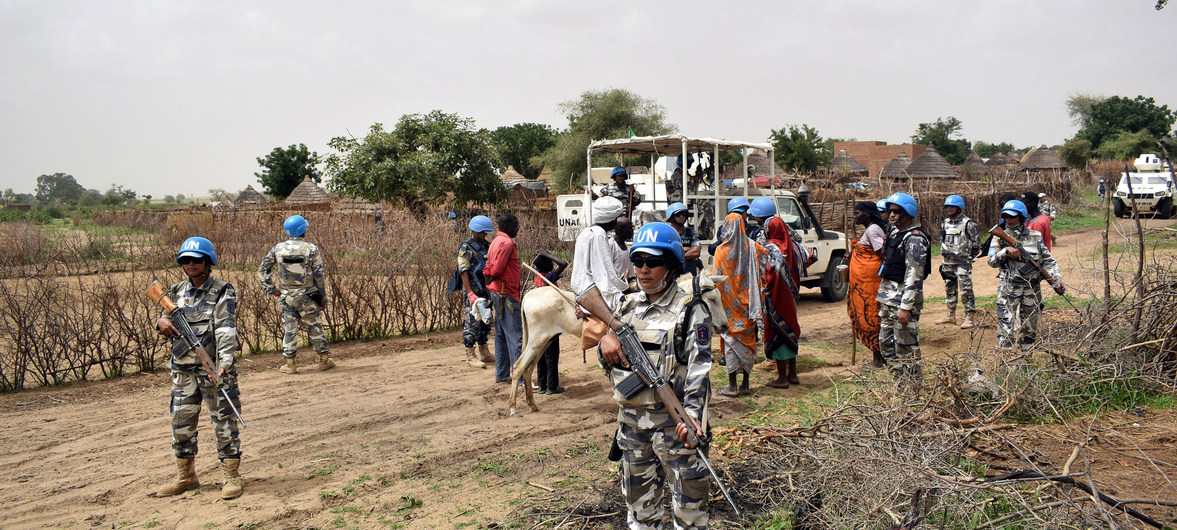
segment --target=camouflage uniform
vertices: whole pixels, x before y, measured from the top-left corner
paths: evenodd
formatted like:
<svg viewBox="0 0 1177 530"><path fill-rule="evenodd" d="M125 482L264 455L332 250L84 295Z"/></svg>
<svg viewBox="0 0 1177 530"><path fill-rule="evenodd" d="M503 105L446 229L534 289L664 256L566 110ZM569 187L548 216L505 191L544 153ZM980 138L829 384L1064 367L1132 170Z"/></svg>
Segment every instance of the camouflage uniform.
<svg viewBox="0 0 1177 530"><path fill-rule="evenodd" d="M284 330L283 343L283 356L291 360L296 356L298 326L300 321L305 327L314 350L321 355L329 353L328 344L321 321L321 307L311 298L317 294L321 295L324 307L327 300L325 270L321 254L316 245L308 242L302 237L293 237L274 246L262 261L257 273L266 294L271 295L277 291L281 292L282 321ZM278 264L278 286L273 282L271 271Z"/></svg>
<svg viewBox="0 0 1177 530"><path fill-rule="evenodd" d="M172 381L170 409L173 435L172 448L176 458L193 459L198 451L198 420L202 400L207 405L217 441L219 459L239 459L241 454L237 420L230 405L208 378L195 350L188 349L186 343L178 336L172 338L172 356L169 365ZM234 357L240 350L235 322L237 301L234 289L231 284L209 276L200 288L193 288L191 281L187 280L172 285L165 295L176 303L218 368L224 368L226 373L219 380L235 406L241 410Z"/></svg>
<svg viewBox="0 0 1177 530"><path fill-rule="evenodd" d="M1048 216L1052 220L1057 217L1057 206L1052 202L1047 201L1045 202L1040 202L1039 209L1041 213Z"/></svg>
<svg viewBox="0 0 1177 530"><path fill-rule="evenodd" d="M489 244L485 239L470 237L463 242L459 249L457 259L457 271L459 275L464 271L468 271L470 276L470 285L476 295L489 300L482 271L486 263ZM473 348L476 344L481 345L487 344L490 325L479 320L471 311L471 305L468 299L463 295L465 313L462 340L463 345L467 348ZM457 292L462 290L462 285L459 277L456 284Z"/></svg>
<svg viewBox="0 0 1177 530"><path fill-rule="evenodd" d="M906 386L908 380L917 387L922 384L921 358L918 322L923 305L923 281L926 276L927 259L930 251L928 238L915 235L922 232L917 221L906 229L902 231L893 228L884 245L885 254L889 245L897 245L896 266L902 268L900 275L901 280L887 277L888 262L885 255L883 266L880 270L881 279L878 296L880 323L880 352L897 382ZM898 324L898 315L901 310L910 310L909 323L905 326Z"/></svg>
<svg viewBox="0 0 1177 530"><path fill-rule="evenodd" d="M958 291L966 313L976 313L972 276L973 257L981 244L979 226L965 215L961 214L954 218L947 218L942 221L941 246L942 263L940 273L945 282L946 298L945 302L950 311L955 311Z"/></svg>
<svg viewBox="0 0 1177 530"><path fill-rule="evenodd" d="M1016 341L1021 349L1028 349L1035 342L1042 301L1041 286L1041 273L1026 261L1016 261L1009 259L1007 252L1008 244L995 236L991 245L988 260L990 267L999 268L999 283L996 303L998 321L997 348L1011 349ZM1040 232L1026 228L1024 223L1016 228L1007 228L1006 232L1021 245L1024 257L1028 257L1039 263L1053 277L1061 280L1061 275L1056 261L1047 248Z"/></svg>
<svg viewBox="0 0 1177 530"><path fill-rule="evenodd" d="M626 211L632 213L644 198L642 194L630 184L626 184L625 188L621 188L616 182L607 185L602 188L599 194L601 196L611 196L616 198L621 201L622 205L626 205L628 200L629 206Z"/></svg>
<svg viewBox="0 0 1177 530"><path fill-rule="evenodd" d="M707 528L709 517L707 510L710 474L693 449L677 439L676 425L652 389L646 388L627 400L615 390L614 398L619 403L617 443L622 452L620 484L628 507L627 521L630 529L661 528L665 517L665 497L670 494L675 528ZM617 319L634 325L643 344L661 344L646 350L653 364L662 374L681 401L687 413L706 430L708 401L711 393L709 374L712 361L710 347L712 332L703 304L696 305L688 315L685 308L692 296L675 286L654 303L648 303L645 293L639 292L628 296L616 312ZM632 372L609 369L609 378L615 385ZM675 346L677 331L687 331L680 347Z"/></svg>

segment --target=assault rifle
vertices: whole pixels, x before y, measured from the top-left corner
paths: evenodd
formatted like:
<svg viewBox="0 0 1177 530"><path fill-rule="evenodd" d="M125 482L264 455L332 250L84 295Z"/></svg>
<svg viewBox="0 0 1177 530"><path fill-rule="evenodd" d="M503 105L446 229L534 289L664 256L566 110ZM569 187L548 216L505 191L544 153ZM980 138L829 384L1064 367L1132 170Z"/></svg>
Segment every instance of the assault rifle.
<svg viewBox="0 0 1177 530"><path fill-rule="evenodd" d="M714 478L719 489L738 517L742 514L704 453L703 447L711 440L704 433L695 431L695 425L671 387L651 363L642 346L632 325L622 323L614 318L598 289L594 286L578 298L577 302L594 317L608 324L620 341L624 355L633 373L618 385L618 391L629 397L646 388L652 388L669 413L674 422L687 425L689 434L687 442L692 447L697 448L696 454Z"/></svg>
<svg viewBox="0 0 1177 530"><path fill-rule="evenodd" d="M209 379L218 389L232 409L242 428L246 427L245 421L218 379L217 374L217 368L184 315L176 304L164 295L163 286L157 281L153 281L146 290L145 294L154 301L162 306L170 315L180 337L190 349L195 350L200 361L204 368Z"/></svg>
<svg viewBox="0 0 1177 530"><path fill-rule="evenodd" d="M1061 280L1053 276L1040 264L1031 258L1025 248L1016 240L1005 231L1000 224L990 229L989 233L1005 242L1008 245L1018 249L1021 254L1021 260L1027 263L1031 270L1036 269L1052 288L1058 294L1078 313L1082 316L1082 313L1065 294L1066 291L1065 286Z"/></svg>

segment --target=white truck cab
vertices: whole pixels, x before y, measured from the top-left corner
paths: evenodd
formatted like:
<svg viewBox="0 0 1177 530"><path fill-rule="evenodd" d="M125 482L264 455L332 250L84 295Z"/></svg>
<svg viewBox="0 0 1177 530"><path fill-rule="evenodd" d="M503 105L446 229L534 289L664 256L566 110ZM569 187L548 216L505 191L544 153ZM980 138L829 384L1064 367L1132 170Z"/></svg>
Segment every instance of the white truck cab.
<svg viewBox="0 0 1177 530"><path fill-rule="evenodd" d="M1153 212L1157 217L1170 218L1174 214L1173 203L1177 191L1172 168L1162 162L1157 154L1141 154L1134 162L1135 171L1123 173L1112 198L1112 204L1115 215L1121 217L1132 214L1134 207L1136 212Z"/></svg>
<svg viewBox="0 0 1177 530"><path fill-rule="evenodd" d="M777 213L817 256L817 261L808 268L801 282L803 287L820 288L823 299L832 302L844 300L849 286L838 266L848 264L848 245L844 234L824 229L807 204L808 191L803 185L797 192L776 188L775 169L771 166L769 179L749 179L747 173L747 153L753 149L763 149L771 160L773 152L771 144L743 142L669 135L654 137L638 137L593 142L588 149L589 169L585 185L596 191L609 182L610 167L592 167L593 155L650 156L649 171L631 171L628 181L635 191L642 193L643 199L631 215L636 229L646 222L663 221L665 209L669 205L666 182L677 166L677 156L687 152L682 188L686 191L683 201L692 215L688 222L699 235L701 245L705 247L714 241L716 227L722 224L729 201L737 197L752 199L762 196L772 197L777 205ZM587 192L556 197L559 239L573 242L579 232L591 223L591 195ZM709 161L718 160L719 150L741 150L744 155L744 176L728 184L714 178L714 168ZM708 251L700 257L708 267L713 258Z"/></svg>

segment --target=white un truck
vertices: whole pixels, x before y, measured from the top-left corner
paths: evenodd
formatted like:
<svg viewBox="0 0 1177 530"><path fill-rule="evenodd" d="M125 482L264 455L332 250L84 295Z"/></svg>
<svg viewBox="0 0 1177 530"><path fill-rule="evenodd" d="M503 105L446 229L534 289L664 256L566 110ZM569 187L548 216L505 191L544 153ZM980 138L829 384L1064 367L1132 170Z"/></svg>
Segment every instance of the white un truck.
<svg viewBox="0 0 1177 530"><path fill-rule="evenodd" d="M1132 214L1134 208L1137 213L1153 212L1157 216L1163 218L1171 218L1174 212L1174 197L1177 192L1172 169L1168 164L1164 164L1156 154L1142 154L1134 161L1135 171L1123 173L1112 198L1112 204L1115 215L1121 217Z"/></svg>
<svg viewBox="0 0 1177 530"><path fill-rule="evenodd" d="M593 142L588 149L589 168L585 188L599 192L601 186L611 182L609 175L613 166L592 168L594 162L613 162L623 157L649 156L649 165L639 169L630 165L629 184L644 198L631 215L636 228L647 222L663 221L665 209L669 205L667 181L679 165L678 158L684 152L681 189L687 191L681 200L692 214L688 222L698 232L703 247L714 242L715 227L722 224L729 200L742 196L749 200L762 196L772 197L777 204L777 213L818 257L802 278L802 287L819 288L824 301L835 302L845 299L848 288L845 274L838 266L848 264L848 247L845 234L823 228L807 203L809 190L803 185L797 192L776 188L774 168L770 165L768 178L749 179L747 156L752 149L764 150L771 161L774 149L768 144L669 135L653 137L637 137ZM574 241L579 232L591 223L591 195L586 192L558 196L556 200L559 238L565 241ZM715 179L713 160L718 160L720 150L740 150L743 155L743 178ZM702 258L707 266L711 264L712 256L704 250Z"/></svg>

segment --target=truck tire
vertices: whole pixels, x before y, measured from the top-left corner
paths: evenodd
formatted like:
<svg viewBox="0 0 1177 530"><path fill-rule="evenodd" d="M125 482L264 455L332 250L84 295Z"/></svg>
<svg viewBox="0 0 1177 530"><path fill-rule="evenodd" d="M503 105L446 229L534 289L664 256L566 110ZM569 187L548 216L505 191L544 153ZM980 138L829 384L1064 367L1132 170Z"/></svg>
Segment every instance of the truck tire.
<svg viewBox="0 0 1177 530"><path fill-rule="evenodd" d="M847 264L847 257L843 254L837 254L831 257L826 271L823 276L820 288L823 299L827 302L839 302L846 298L848 291L848 283L842 280L841 276L837 271L839 265Z"/></svg>
<svg viewBox="0 0 1177 530"><path fill-rule="evenodd" d="M1158 218L1165 219L1170 219L1173 214L1173 198L1165 198L1158 202L1155 212Z"/></svg>
<svg viewBox="0 0 1177 530"><path fill-rule="evenodd" d="M1112 204L1113 208L1113 212L1116 218L1120 218L1124 217L1126 208L1123 201L1117 198L1114 198Z"/></svg>

